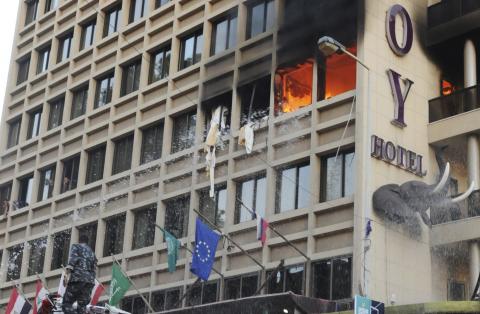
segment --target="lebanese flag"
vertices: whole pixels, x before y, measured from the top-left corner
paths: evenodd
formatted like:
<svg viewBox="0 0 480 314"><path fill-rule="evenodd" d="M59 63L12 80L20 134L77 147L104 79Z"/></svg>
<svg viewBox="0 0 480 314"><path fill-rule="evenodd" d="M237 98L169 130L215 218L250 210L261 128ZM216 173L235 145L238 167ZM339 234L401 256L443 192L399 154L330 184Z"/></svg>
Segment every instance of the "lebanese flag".
<svg viewBox="0 0 480 314"><path fill-rule="evenodd" d="M260 240L262 244L262 247L265 243L266 241L266 231L268 227L269 223L264 218L259 215L257 215L257 240Z"/></svg>
<svg viewBox="0 0 480 314"><path fill-rule="evenodd" d="M103 285L97 280L95 278L95 285L93 289L92 289L90 305L94 305L93 306L97 304L100 297L103 293L105 289Z"/></svg>
<svg viewBox="0 0 480 314"><path fill-rule="evenodd" d="M48 292L42 284L40 280L37 280L36 289L36 293L34 301L33 310L33 314L36 314L41 313L43 299L44 300L48 294Z"/></svg>
<svg viewBox="0 0 480 314"><path fill-rule="evenodd" d="M16 288L15 287L12 291L6 310L5 314L29 314L32 308L31 304L26 301L24 297L19 294Z"/></svg>

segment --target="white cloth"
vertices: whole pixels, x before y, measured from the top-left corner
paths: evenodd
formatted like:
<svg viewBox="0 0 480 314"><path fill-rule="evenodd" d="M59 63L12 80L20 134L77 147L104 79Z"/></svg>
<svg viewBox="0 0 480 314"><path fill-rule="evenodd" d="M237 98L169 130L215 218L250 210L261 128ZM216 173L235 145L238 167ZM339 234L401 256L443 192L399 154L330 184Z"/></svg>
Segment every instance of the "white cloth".
<svg viewBox="0 0 480 314"><path fill-rule="evenodd" d="M210 189L209 193L210 197L214 198L214 187L215 173L214 173L216 162L216 146L220 139L221 132L226 128L225 119L223 116L227 113L228 109L222 106L218 106L213 112L209 130L207 134L205 145L206 159L206 169L208 173L210 181Z"/></svg>
<svg viewBox="0 0 480 314"><path fill-rule="evenodd" d="M254 141L254 136L253 123L248 123L250 124L245 125L245 145L247 154L249 154L252 152Z"/></svg>

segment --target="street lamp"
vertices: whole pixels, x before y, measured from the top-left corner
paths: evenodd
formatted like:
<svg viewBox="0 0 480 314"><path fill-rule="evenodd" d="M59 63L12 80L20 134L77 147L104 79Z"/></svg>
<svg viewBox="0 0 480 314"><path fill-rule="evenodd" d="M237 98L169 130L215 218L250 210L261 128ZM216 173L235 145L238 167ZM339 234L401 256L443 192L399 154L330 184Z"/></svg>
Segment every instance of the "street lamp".
<svg viewBox="0 0 480 314"><path fill-rule="evenodd" d="M364 191L362 191L363 199L364 216L365 222L365 229L362 224L362 236L364 230L367 231L367 226L370 226L370 220L369 185L368 177L371 172L370 167L370 162L368 162L368 154L370 147L369 143L370 141L370 119L369 115L370 107L370 68L361 60L347 50L345 46L333 38L328 36L324 36L319 38L317 43L319 51L326 57L336 53L344 53L353 59L365 69L367 70L367 100L366 107L364 111L365 118L363 119L366 125L363 129L364 142L362 164L362 169L364 169L364 180L363 185ZM366 280L366 271L367 269L366 254L370 247L370 243L369 234L371 230L371 226L369 231L365 233L364 242L362 249L365 255L363 261L363 270L364 294L368 295ZM354 101L352 102L351 113L353 110ZM343 134L340 143L343 141Z"/></svg>

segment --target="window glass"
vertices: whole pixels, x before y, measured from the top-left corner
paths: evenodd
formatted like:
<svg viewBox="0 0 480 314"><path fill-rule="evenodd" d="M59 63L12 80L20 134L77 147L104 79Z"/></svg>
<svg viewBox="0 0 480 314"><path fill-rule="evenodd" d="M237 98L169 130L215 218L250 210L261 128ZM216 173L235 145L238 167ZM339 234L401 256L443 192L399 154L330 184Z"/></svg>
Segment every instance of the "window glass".
<svg viewBox="0 0 480 314"><path fill-rule="evenodd" d="M173 290L171 290L167 291L166 295L165 310L169 310L171 309L178 308L179 306L179 302L181 295L181 288Z"/></svg>
<svg viewBox="0 0 480 314"><path fill-rule="evenodd" d="M47 238L46 237L28 242L28 245L30 249L30 255L29 264L27 272L27 275L30 276L37 274L41 274L44 272L43 267L44 269L44 264L45 252L47 244Z"/></svg>
<svg viewBox="0 0 480 314"><path fill-rule="evenodd" d="M228 31L228 20L223 20L215 25L215 30L214 28L215 33L213 49L213 54L223 51L227 49Z"/></svg>
<svg viewBox="0 0 480 314"><path fill-rule="evenodd" d="M20 133L21 119L18 119L14 121L9 123L9 132L7 142L7 148L13 147L14 146L18 144L19 134Z"/></svg>
<svg viewBox="0 0 480 314"><path fill-rule="evenodd" d="M123 67L122 83L121 96L123 96L135 91L138 90L139 86L140 79L141 59L134 62Z"/></svg>
<svg viewBox="0 0 480 314"><path fill-rule="evenodd" d="M251 296L255 296L254 295L258 288L258 275L252 275L248 276L242 276L242 280L241 297L243 298Z"/></svg>
<svg viewBox="0 0 480 314"><path fill-rule="evenodd" d="M334 300L347 299L351 298L352 272L352 256L348 257L343 257L320 261L312 264L313 272L313 297L329 300Z"/></svg>
<svg viewBox="0 0 480 314"><path fill-rule="evenodd" d="M116 7L105 13L106 18L105 19L104 30L103 37L106 37L116 32L117 32L118 26L118 21L120 13L121 8L120 7Z"/></svg>
<svg viewBox="0 0 480 314"><path fill-rule="evenodd" d="M266 4L266 9L265 7L266 13L265 12L266 17L265 26L265 30L263 31L267 31L273 28L275 21L275 14L274 1L267 1Z"/></svg>
<svg viewBox="0 0 480 314"><path fill-rule="evenodd" d="M248 15L247 30L247 39L269 30L274 26L275 20L275 14L274 1L270 0L268 1L262 1L255 4L249 7Z"/></svg>
<svg viewBox="0 0 480 314"><path fill-rule="evenodd" d="M342 195L342 187L343 163L343 159L341 155L336 158L334 156L327 159L326 174L326 201L340 198Z"/></svg>
<svg viewBox="0 0 480 314"><path fill-rule="evenodd" d="M61 98L50 103L50 109L48 125L48 130L55 128L61 125L62 124L63 116L64 100L65 99Z"/></svg>
<svg viewBox="0 0 480 314"><path fill-rule="evenodd" d="M57 63L58 63L67 59L70 57L71 45L72 44L73 32L72 32L59 39L59 45L57 59Z"/></svg>
<svg viewBox="0 0 480 314"><path fill-rule="evenodd" d="M168 46L155 53L153 53L151 57L150 70L150 77L149 82L152 83L161 79L168 77L169 73L171 51L170 46Z"/></svg>
<svg viewBox="0 0 480 314"><path fill-rule="evenodd" d="M88 162L87 167L86 184L88 184L102 179L104 171L105 152L106 146L102 146L88 152Z"/></svg>
<svg viewBox="0 0 480 314"><path fill-rule="evenodd" d="M87 85L73 92L73 96L71 114L71 119L74 119L84 114L85 114L88 95L88 85Z"/></svg>
<svg viewBox="0 0 480 314"><path fill-rule="evenodd" d="M337 157L333 156L327 157L323 159L322 178L322 201L327 201L351 195L354 193L355 181L355 155L353 151L349 153L340 153Z"/></svg>
<svg viewBox="0 0 480 314"><path fill-rule="evenodd" d="M134 215L134 223L133 244L132 249L137 249L153 245L154 241L155 232L156 212L156 206L146 209L136 211Z"/></svg>
<svg viewBox="0 0 480 314"><path fill-rule="evenodd" d="M18 85L24 82L28 79L29 70L30 62L30 56L26 57L21 60L17 61L18 66L17 85Z"/></svg>
<svg viewBox="0 0 480 314"><path fill-rule="evenodd" d="M254 219L254 215L248 210L249 209L253 211L263 217L265 216L266 200L266 179L264 175L262 176L244 181L237 184L237 198L240 198L241 203L236 199L236 210L235 223L238 223ZM249 208L245 208L246 205Z"/></svg>
<svg viewBox="0 0 480 314"><path fill-rule="evenodd" d="M47 70L48 68L50 53L50 46L48 46L38 51L37 70L37 74L41 73Z"/></svg>
<svg viewBox="0 0 480 314"><path fill-rule="evenodd" d="M345 167L344 165L345 171L344 194L344 196L349 196L354 194L355 182L355 153L353 152L351 153L345 154L345 161L344 159Z"/></svg>
<svg viewBox="0 0 480 314"><path fill-rule="evenodd" d="M78 171L80 160L80 156L75 156L75 157L68 159L63 162L62 188L61 191L62 193L76 188L77 187L78 175Z"/></svg>
<svg viewBox="0 0 480 314"><path fill-rule="evenodd" d="M1 186L0 187L0 215L5 215L3 214L9 213L8 212L10 208L10 199L11 195L12 183L8 183Z"/></svg>
<svg viewBox="0 0 480 314"><path fill-rule="evenodd" d="M148 128L143 130L141 161L142 164L150 162L157 159L161 158L162 151L163 137L163 130L164 124L160 124Z"/></svg>
<svg viewBox="0 0 480 314"><path fill-rule="evenodd" d="M226 187L215 188L214 197L215 198L211 198L208 190L200 192L200 210L205 216L209 220L219 227L223 227L225 221L226 205Z"/></svg>
<svg viewBox="0 0 480 314"><path fill-rule="evenodd" d="M95 100L94 108L97 108L105 105L111 102L114 80L114 75L113 71L102 78L98 80L97 81Z"/></svg>
<svg viewBox="0 0 480 314"><path fill-rule="evenodd" d="M233 299L237 299L241 297L241 279L240 277L238 278L226 279L225 282L225 298L226 300Z"/></svg>
<svg viewBox="0 0 480 314"><path fill-rule="evenodd" d="M45 12L48 12L53 10L57 8L58 4L58 1L60 0L47 0L46 3L45 8Z"/></svg>
<svg viewBox="0 0 480 314"><path fill-rule="evenodd" d="M51 197L53 192L54 187L55 175L55 166L51 166L53 167L50 167L40 171L40 179L38 195L38 201L42 201L47 199Z"/></svg>
<svg viewBox="0 0 480 314"><path fill-rule="evenodd" d="M128 312L128 313L135 314L147 314L148 307L147 306L143 300L141 296L137 295L134 296L125 298L121 301L121 309ZM147 301L148 303L149 297L147 293L146 295L142 295Z"/></svg>
<svg viewBox="0 0 480 314"><path fill-rule="evenodd" d="M171 1L172 0L155 0L155 8L159 8L159 7L164 5Z"/></svg>
<svg viewBox="0 0 480 314"><path fill-rule="evenodd" d="M103 254L104 257L113 255L114 254L120 254L123 250L124 233L125 225L125 215L121 215L116 217L105 220L106 226L105 238Z"/></svg>
<svg viewBox="0 0 480 314"><path fill-rule="evenodd" d="M80 50L90 47L93 43L94 38L95 28L96 21L94 20L83 26L82 31L82 33L80 45Z"/></svg>
<svg viewBox="0 0 480 314"><path fill-rule="evenodd" d="M136 21L144 16L145 4L145 0L132 0L130 10L130 17L129 22L131 23Z"/></svg>
<svg viewBox="0 0 480 314"><path fill-rule="evenodd" d="M28 130L27 139L29 139L35 137L39 135L40 127L40 123L41 119L42 109L40 109L30 113L29 129Z"/></svg>
<svg viewBox="0 0 480 314"><path fill-rule="evenodd" d="M305 208L310 206L310 193L309 189L310 185L310 165L305 165L307 166L303 166L298 169L298 184L297 188L298 192L297 193L298 197L297 204L296 208Z"/></svg>
<svg viewBox="0 0 480 314"><path fill-rule="evenodd" d="M33 174L27 176L20 179L19 180L19 188L18 199L16 205L17 208L22 208L30 205L32 200L33 185L34 177L33 179Z"/></svg>
<svg viewBox="0 0 480 314"><path fill-rule="evenodd" d="M248 297L254 295L258 288L258 275L246 274L248 275L243 275L239 277L225 279L225 300L231 299L235 299Z"/></svg>
<svg viewBox="0 0 480 314"><path fill-rule="evenodd" d="M193 146L195 139L196 116L196 112L193 111L174 118L173 128L171 153L175 153Z"/></svg>
<svg viewBox="0 0 480 314"><path fill-rule="evenodd" d="M284 270L279 270L276 274L272 275L268 281L267 286L267 290L269 294L277 293L281 293L283 292L284 282ZM270 277L271 271L270 271L268 272L267 273L266 278Z"/></svg>
<svg viewBox="0 0 480 314"><path fill-rule="evenodd" d="M301 295L303 294L303 287L304 267L302 266L296 266L298 267L294 267L288 268L285 272L285 287L284 291L286 292L290 291L294 293L294 294Z"/></svg>
<svg viewBox="0 0 480 314"><path fill-rule="evenodd" d="M186 37L181 40L181 53L180 58L179 69L183 69L196 63L200 61L202 53L203 45L203 35L201 30Z"/></svg>
<svg viewBox="0 0 480 314"><path fill-rule="evenodd" d="M8 281L17 280L20 278L20 273L21 273L23 254L24 246L25 245L21 244L12 247L8 249L8 263L6 280Z"/></svg>
<svg viewBox="0 0 480 314"><path fill-rule="evenodd" d="M281 182L281 189L279 197L280 197L280 206L279 211L282 212L290 210L295 209L296 187L296 168L286 169L281 171L281 176L279 179Z"/></svg>
<svg viewBox="0 0 480 314"><path fill-rule="evenodd" d="M330 259L325 261L322 261L314 264L313 268L314 278L313 277L314 282L314 286L313 297L328 300L330 299L331 273L331 263Z"/></svg>
<svg viewBox="0 0 480 314"><path fill-rule="evenodd" d="M78 228L78 232L79 238L82 236L86 236L88 239L87 243L90 248L95 252L96 245L97 227L97 222L79 227Z"/></svg>
<svg viewBox="0 0 480 314"><path fill-rule="evenodd" d="M166 201L165 218L165 229L177 238L181 238L186 236L188 229L188 215L190 202L190 198L188 197L182 197L172 200Z"/></svg>
<svg viewBox="0 0 480 314"><path fill-rule="evenodd" d="M26 10L25 25L27 25L34 21L36 18L38 6L38 0L32 0L26 3Z"/></svg>
<svg viewBox="0 0 480 314"><path fill-rule="evenodd" d="M251 12L251 22L250 26L251 28L251 32L249 37L253 37L263 32L264 14L264 3L260 3L252 7Z"/></svg>
<svg viewBox="0 0 480 314"><path fill-rule="evenodd" d="M216 282L212 282L208 283L204 283L203 285L202 298L202 304L206 304L215 302L217 301L218 283Z"/></svg>
<svg viewBox="0 0 480 314"><path fill-rule="evenodd" d="M133 134L125 137L119 140L115 141L115 145L113 161L112 174L116 174L130 169L131 167L132 156L133 142Z"/></svg>
<svg viewBox="0 0 480 314"><path fill-rule="evenodd" d="M53 247L52 252L51 271L62 267L62 265L67 265L68 261L70 244L71 232L72 231L68 230L57 233L53 235Z"/></svg>

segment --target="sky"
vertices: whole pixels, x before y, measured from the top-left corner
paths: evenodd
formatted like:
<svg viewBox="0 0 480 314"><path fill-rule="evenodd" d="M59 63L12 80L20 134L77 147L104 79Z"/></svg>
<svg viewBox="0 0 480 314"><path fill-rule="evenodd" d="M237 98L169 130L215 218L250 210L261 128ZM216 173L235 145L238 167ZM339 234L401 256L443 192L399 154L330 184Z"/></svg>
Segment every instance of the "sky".
<svg viewBox="0 0 480 314"><path fill-rule="evenodd" d="M11 55L11 51L14 35L18 5L18 1L22 0L4 0L1 7L0 12L0 40L2 44L2 48L0 48L0 100L3 107L3 103L7 80L10 60Z"/></svg>

